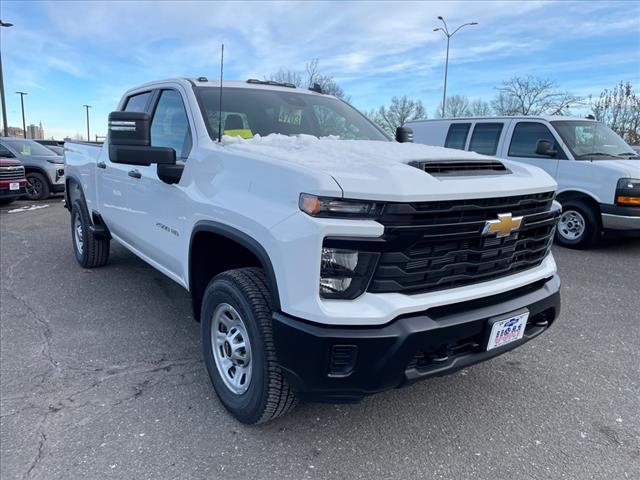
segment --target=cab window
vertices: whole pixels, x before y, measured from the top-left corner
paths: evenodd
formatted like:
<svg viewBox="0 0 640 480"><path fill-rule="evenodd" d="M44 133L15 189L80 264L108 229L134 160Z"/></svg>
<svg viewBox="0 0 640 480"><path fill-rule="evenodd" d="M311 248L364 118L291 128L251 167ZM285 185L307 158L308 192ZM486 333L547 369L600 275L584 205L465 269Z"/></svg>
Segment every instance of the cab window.
<svg viewBox="0 0 640 480"><path fill-rule="evenodd" d="M543 124L535 122L519 122L515 127L512 136L511 142L509 147L508 156L513 157L522 157L551 158L546 155L537 155L536 150L537 144L539 140L547 140L553 145L553 149L559 152L556 158L560 157L562 150L550 130Z"/></svg>
<svg viewBox="0 0 640 480"><path fill-rule="evenodd" d="M177 158L186 159L191 149L191 135L188 120L182 99L179 93L174 90L163 90L158 101L151 124L151 145L174 148Z"/></svg>
<svg viewBox="0 0 640 480"><path fill-rule="evenodd" d="M145 110L151 94L151 92L145 92L140 94L134 95L128 98L124 111L131 112L144 112Z"/></svg>
<svg viewBox="0 0 640 480"><path fill-rule="evenodd" d="M464 150L466 143L467 137L470 129L471 123L455 123L450 125L445 142L444 147Z"/></svg>
<svg viewBox="0 0 640 480"><path fill-rule="evenodd" d="M474 128L470 143L469 150L473 151L480 154L491 155L496 155L498 144L504 123L477 123Z"/></svg>

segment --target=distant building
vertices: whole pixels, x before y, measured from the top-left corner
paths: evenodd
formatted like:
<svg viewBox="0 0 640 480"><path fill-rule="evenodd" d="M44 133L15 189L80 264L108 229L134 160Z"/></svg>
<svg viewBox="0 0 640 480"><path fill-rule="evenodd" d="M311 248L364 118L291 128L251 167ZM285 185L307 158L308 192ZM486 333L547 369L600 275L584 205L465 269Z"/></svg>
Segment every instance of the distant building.
<svg viewBox="0 0 640 480"><path fill-rule="evenodd" d="M23 129L16 127L10 127L10 125L7 129L8 136L11 137L16 137L23 138L24 134L24 133Z"/></svg>
<svg viewBox="0 0 640 480"><path fill-rule="evenodd" d="M30 124L27 128L27 138L38 140L39 139L44 139L44 133L41 121L38 125Z"/></svg>

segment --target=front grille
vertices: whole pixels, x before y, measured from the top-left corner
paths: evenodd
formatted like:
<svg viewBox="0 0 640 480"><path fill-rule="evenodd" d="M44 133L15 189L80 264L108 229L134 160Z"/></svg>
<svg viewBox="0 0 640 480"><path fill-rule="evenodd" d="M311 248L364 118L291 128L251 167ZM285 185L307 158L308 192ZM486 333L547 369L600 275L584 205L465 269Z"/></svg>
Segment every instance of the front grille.
<svg viewBox="0 0 640 480"><path fill-rule="evenodd" d="M512 172L506 168L504 164L496 160L449 161L425 162L411 162L410 164L420 169L433 176L440 177L463 176L498 175L509 174Z"/></svg>
<svg viewBox="0 0 640 480"><path fill-rule="evenodd" d="M550 249L559 211L552 211L553 192L546 193L496 198L418 203L388 204L379 221L384 224L387 247L382 253L368 290L374 293L396 292L413 294L453 288L494 279L532 268L540 264ZM485 222L505 213L524 217L520 228L506 237L486 236L482 234Z"/></svg>
<svg viewBox="0 0 640 480"><path fill-rule="evenodd" d="M24 167L20 166L15 167L0 167L0 180L20 180L25 178Z"/></svg>

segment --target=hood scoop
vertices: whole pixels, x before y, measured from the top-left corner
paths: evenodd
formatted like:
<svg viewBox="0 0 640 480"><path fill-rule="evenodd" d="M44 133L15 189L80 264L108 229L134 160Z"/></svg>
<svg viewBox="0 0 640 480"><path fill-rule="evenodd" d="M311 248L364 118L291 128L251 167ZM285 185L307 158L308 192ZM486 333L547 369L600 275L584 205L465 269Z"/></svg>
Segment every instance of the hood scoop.
<svg viewBox="0 0 640 480"><path fill-rule="evenodd" d="M435 177L481 176L490 175L503 175L512 173L504 164L496 160L444 160L440 161L415 161L409 162L409 165L416 167Z"/></svg>

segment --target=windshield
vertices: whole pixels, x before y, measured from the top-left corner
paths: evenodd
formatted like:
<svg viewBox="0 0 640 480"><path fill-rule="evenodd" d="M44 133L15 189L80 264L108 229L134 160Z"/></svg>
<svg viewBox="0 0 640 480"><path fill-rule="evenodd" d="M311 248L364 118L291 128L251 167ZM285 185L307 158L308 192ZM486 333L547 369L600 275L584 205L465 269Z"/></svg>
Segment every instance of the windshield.
<svg viewBox="0 0 640 480"><path fill-rule="evenodd" d="M590 159L593 157L608 157L629 158L638 156L635 151L619 136L607 126L600 122L588 121L553 121L552 123L571 152L576 159Z"/></svg>
<svg viewBox="0 0 640 480"><path fill-rule="evenodd" d="M8 146L12 150L19 155L24 156L49 156L58 157L55 153L43 146L32 140L8 139L3 139L2 142Z"/></svg>
<svg viewBox="0 0 640 480"><path fill-rule="evenodd" d="M250 138L257 134L264 136L271 134L295 135L306 134L318 137L336 136L342 139L373 140L386 141L390 140L382 132L359 112L348 104L332 97L308 94L293 91L239 88L224 88L222 103L222 121L223 135L238 136ZM210 135L215 141L218 135L219 88L204 87L196 89Z"/></svg>

